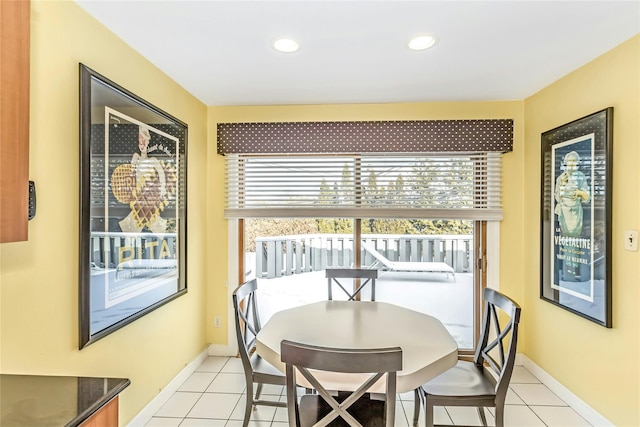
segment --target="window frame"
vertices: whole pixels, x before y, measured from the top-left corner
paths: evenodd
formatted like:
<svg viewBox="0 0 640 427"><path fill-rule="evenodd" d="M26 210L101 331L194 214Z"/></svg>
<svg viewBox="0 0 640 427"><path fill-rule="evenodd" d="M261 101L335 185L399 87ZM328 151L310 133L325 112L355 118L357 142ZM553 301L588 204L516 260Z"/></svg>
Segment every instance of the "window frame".
<svg viewBox="0 0 640 427"><path fill-rule="evenodd" d="M335 217L349 217L354 219L354 248L356 255L354 259L354 268L361 267L360 250L362 218L375 218L472 219L473 220L474 260L473 308L474 312L473 341L475 344L479 337L482 314L482 292L489 282L492 288L499 288L499 234L502 211L500 205L500 215L481 218L461 212L465 209L405 209L406 213L400 216L379 216L371 211L360 210L356 208L349 216L338 213L325 213L319 217L312 214L318 214L318 209L299 210L291 209L289 218L306 217L317 218L330 216ZM228 216L229 224L229 254L237 254L234 260L229 261L229 276L234 283L229 288L229 293L244 281L246 277L244 230L244 217ZM358 159L365 155L353 155L355 160L354 179L356 188L360 189L365 178L366 171L362 170ZM464 156L470 153L417 153L421 155L454 156ZM473 358L474 349L461 349L459 353L462 358ZM483 197L481 187L477 186L475 179L473 185L476 200ZM264 215L258 215L254 213L246 218L267 218L272 217L267 210ZM501 156L501 153L482 153L486 155ZM482 175L486 170L478 169L475 173ZM356 206L362 201L357 198ZM401 209L392 211L397 214ZM277 216L281 218L288 218L285 216ZM361 190L355 194L362 194ZM501 189L496 190L501 194ZM389 215L393 212L387 211Z"/></svg>
<svg viewBox="0 0 640 427"><path fill-rule="evenodd" d="M482 301L482 294L486 286L491 282L491 288L499 289L500 222L496 221L474 221L474 319L473 334L474 344L478 341L480 332L483 306ZM228 292L228 325L233 325L233 308L230 303L232 291L245 281L247 268L245 264L244 244L244 219L228 219L229 236L228 243L228 253L238 255L234 257L229 257L227 286ZM459 356L466 360L473 360L475 349L459 349ZM359 252L360 233L358 224L354 222L354 241L356 245L355 250ZM230 355L234 353L234 340L229 340L228 345L231 349ZM233 336L234 331L229 328L228 337ZM354 219L359 223L362 219Z"/></svg>

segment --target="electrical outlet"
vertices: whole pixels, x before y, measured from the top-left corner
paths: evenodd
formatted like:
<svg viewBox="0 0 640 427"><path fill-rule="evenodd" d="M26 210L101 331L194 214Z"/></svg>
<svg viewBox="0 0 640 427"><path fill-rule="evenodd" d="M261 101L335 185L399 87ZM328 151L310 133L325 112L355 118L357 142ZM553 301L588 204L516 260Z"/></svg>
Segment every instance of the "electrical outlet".
<svg viewBox="0 0 640 427"><path fill-rule="evenodd" d="M222 326L221 319L221 317L219 316L215 316L214 319L214 327L219 328Z"/></svg>
<svg viewBox="0 0 640 427"><path fill-rule="evenodd" d="M638 249L638 231L636 230L626 230L624 239L625 243L624 243L626 251L637 251Z"/></svg>

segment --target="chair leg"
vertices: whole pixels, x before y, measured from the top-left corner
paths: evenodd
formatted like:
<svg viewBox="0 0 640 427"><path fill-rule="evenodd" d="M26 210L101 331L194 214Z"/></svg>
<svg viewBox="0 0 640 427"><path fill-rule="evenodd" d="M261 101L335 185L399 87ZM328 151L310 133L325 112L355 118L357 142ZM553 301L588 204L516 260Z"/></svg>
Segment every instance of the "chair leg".
<svg viewBox="0 0 640 427"><path fill-rule="evenodd" d="M256 391L255 396L255 400L259 400L261 393L263 384L261 383L257 383Z"/></svg>
<svg viewBox="0 0 640 427"><path fill-rule="evenodd" d="M423 401L422 394L420 388L418 388L414 390L414 409L413 426L416 427L418 426L418 424L420 409L422 405L422 399Z"/></svg>
<svg viewBox="0 0 640 427"><path fill-rule="evenodd" d="M253 382L247 382L246 395L246 402L244 418L243 423L243 427L247 427L249 423L251 416L253 405Z"/></svg>
<svg viewBox="0 0 640 427"><path fill-rule="evenodd" d="M496 405L495 410L495 426L498 427L504 427L504 405Z"/></svg>
<svg viewBox="0 0 640 427"><path fill-rule="evenodd" d="M488 426L486 418L485 413L484 407L477 407L478 413L483 426Z"/></svg>
<svg viewBox="0 0 640 427"><path fill-rule="evenodd" d="M425 394L425 426L428 427L434 427L434 407L430 401L429 403L428 395Z"/></svg>

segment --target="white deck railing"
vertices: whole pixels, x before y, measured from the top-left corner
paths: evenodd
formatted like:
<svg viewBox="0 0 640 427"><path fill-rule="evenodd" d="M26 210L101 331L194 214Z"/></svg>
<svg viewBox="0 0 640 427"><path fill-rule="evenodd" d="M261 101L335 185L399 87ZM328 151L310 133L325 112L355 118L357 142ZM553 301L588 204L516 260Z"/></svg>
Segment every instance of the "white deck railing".
<svg viewBox="0 0 640 427"><path fill-rule="evenodd" d="M93 266L100 268L119 268L126 267L126 263L138 263L142 260L149 260L162 266L162 261L171 260L175 261L177 250L177 233L133 233L111 232L92 232L90 241L91 251L90 259Z"/></svg>
<svg viewBox="0 0 640 427"><path fill-rule="evenodd" d="M256 238L256 278L272 278L313 271L319 271L328 268L349 268L353 266L353 236L345 234L307 234ZM445 262L457 272L472 272L473 254L473 235L377 235L363 235L363 240L385 257L392 261L425 262ZM362 249L362 267L372 266L376 259L367 251Z"/></svg>

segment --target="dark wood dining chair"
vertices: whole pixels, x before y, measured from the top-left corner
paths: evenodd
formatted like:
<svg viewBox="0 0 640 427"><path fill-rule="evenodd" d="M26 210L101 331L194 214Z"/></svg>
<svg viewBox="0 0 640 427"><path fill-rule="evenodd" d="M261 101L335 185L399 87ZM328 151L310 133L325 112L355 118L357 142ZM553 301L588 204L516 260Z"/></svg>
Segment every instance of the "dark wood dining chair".
<svg viewBox="0 0 640 427"><path fill-rule="evenodd" d="M350 269L326 269L326 276L328 283L328 299L333 300L333 283L337 284L339 288L345 292L349 301L354 301L360 297L361 297L363 288L370 283L371 291L371 301L375 301L375 286L378 275L378 270L374 269L359 269L354 268ZM358 286L353 290L349 290L344 279L352 279ZM351 288L356 287L352 285Z"/></svg>
<svg viewBox="0 0 640 427"><path fill-rule="evenodd" d="M285 364L288 417L290 427L304 427L320 425L339 426L390 427L394 426L395 416L397 371L402 370L402 351L400 347L373 349L350 349L321 347L285 340L281 341L281 359ZM345 392L333 393L325 388L314 375L314 371L325 371L341 373L357 373L372 374L353 392ZM304 394L298 403L296 376L299 372L316 390L316 394ZM371 398L367 391L383 377L386 377L384 400Z"/></svg>
<svg viewBox="0 0 640 427"><path fill-rule="evenodd" d="M259 398L264 384L285 386L285 375L255 353L256 337L261 328L259 317L256 291L258 282L254 279L240 285L233 293L232 299L235 312L235 323L239 352L242 362L245 375L246 389L246 403L243 427L247 427L249 423L252 409L257 405L286 407L286 403L275 400L263 400ZM254 383L256 387L254 396Z"/></svg>
<svg viewBox="0 0 640 427"><path fill-rule="evenodd" d="M477 344L473 362L460 361L452 368L415 390L415 405L413 425L417 426L420 408L425 407L426 427L434 426L433 413L435 406L469 406L476 407L483 425L487 426L484 407L495 407L495 427L504 427L504 408L506 396L515 361L521 307L514 301L496 290L485 288L484 293L484 315L480 338ZM500 313L506 314L507 320ZM501 318L505 323L500 323Z"/></svg>

